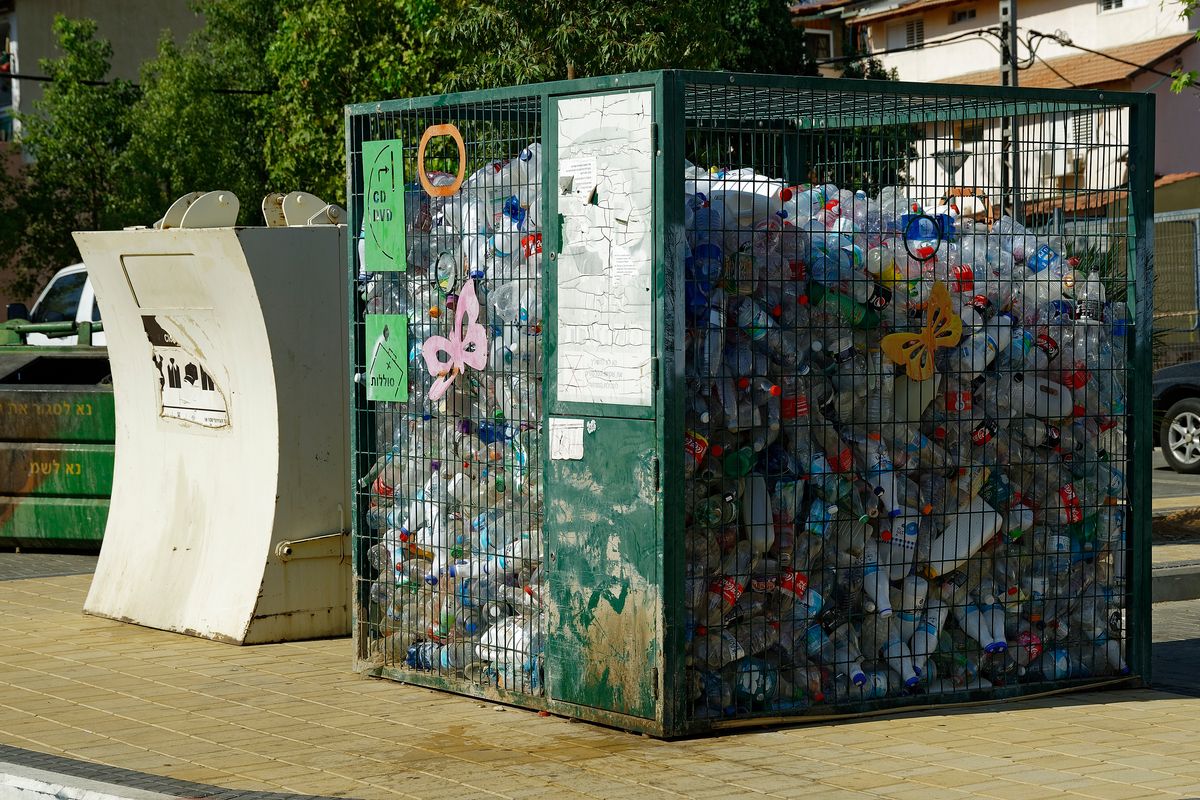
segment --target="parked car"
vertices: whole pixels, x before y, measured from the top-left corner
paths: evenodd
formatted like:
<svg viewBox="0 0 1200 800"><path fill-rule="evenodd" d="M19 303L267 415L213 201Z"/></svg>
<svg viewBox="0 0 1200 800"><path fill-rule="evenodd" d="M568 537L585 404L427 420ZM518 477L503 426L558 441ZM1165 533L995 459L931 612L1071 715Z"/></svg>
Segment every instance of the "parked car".
<svg viewBox="0 0 1200 800"><path fill-rule="evenodd" d="M1191 474L1200 473L1200 360L1173 365L1157 370L1153 378L1154 411L1156 420L1161 420L1159 426L1159 441L1165 461L1177 472Z"/></svg>
<svg viewBox="0 0 1200 800"><path fill-rule="evenodd" d="M25 318L34 323L70 321L79 322L99 322L102 317L85 264L80 263L62 269L57 272L40 294L32 309L27 311L22 303L10 304L8 311L9 319ZM31 333L26 336L26 344L33 346L72 346L78 344L78 335L52 337L38 333ZM92 345L106 346L106 339L103 331L96 331L92 337Z"/></svg>

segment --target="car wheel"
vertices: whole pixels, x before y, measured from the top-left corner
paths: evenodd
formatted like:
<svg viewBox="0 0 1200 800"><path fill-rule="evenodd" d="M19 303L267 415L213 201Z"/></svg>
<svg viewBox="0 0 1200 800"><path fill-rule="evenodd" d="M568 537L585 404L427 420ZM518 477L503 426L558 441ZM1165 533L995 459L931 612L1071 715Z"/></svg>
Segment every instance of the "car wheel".
<svg viewBox="0 0 1200 800"><path fill-rule="evenodd" d="M1174 403L1164 416L1160 432L1160 443L1164 457L1170 467L1177 472L1188 474L1200 473L1200 398L1185 398Z"/></svg>

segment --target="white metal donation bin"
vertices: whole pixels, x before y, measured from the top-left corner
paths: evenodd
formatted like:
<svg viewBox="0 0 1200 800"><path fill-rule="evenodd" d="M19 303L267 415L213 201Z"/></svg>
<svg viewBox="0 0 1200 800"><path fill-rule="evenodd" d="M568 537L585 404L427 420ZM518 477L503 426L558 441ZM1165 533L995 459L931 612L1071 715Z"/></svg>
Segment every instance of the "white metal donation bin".
<svg viewBox="0 0 1200 800"><path fill-rule="evenodd" d="M233 227L238 201L229 192L183 198L154 228L74 234L102 307L113 376L117 422L112 501L102 548L85 613L232 643L247 644L347 635L350 627L350 556L348 531L348 440L346 235L336 207L326 206L320 220L286 223L275 196L273 228ZM311 210L315 198L295 193Z"/></svg>

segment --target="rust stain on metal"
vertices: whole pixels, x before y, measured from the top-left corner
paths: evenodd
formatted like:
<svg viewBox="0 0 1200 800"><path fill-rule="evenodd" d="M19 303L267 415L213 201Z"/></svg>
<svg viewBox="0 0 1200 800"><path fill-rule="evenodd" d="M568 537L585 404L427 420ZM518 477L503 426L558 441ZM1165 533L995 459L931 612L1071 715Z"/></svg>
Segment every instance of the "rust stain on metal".
<svg viewBox="0 0 1200 800"><path fill-rule="evenodd" d="M591 644L589 651L591 655L585 675L589 684L610 686L615 697L623 698L626 703L636 704L636 699L643 693L650 678L644 671L644 659L629 656L649 652L655 644L657 627L654 611L658 606L657 592L644 581L639 579L625 583L620 594L614 596L611 590L602 593L595 604L591 624L587 626L586 634Z"/></svg>

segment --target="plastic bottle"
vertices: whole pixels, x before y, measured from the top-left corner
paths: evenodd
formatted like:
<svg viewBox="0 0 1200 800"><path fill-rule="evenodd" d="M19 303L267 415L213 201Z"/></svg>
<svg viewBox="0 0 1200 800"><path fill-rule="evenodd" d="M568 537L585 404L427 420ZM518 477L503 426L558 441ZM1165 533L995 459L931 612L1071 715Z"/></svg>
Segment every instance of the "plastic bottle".
<svg viewBox="0 0 1200 800"><path fill-rule="evenodd" d="M929 659L937 650L942 627L950 613L950 608L941 599L931 599L927 604L909 641L909 646L913 659L914 667L917 671L924 672Z"/></svg>
<svg viewBox="0 0 1200 800"><path fill-rule="evenodd" d="M891 598L891 589L885 565L880 565L878 546L873 538L869 538L866 542L863 558L864 591L874 604L877 615L884 620L892 615Z"/></svg>
<svg viewBox="0 0 1200 800"><path fill-rule="evenodd" d="M755 557L753 546L747 540L738 543L722 565L721 574L715 577L709 588L709 604L704 620L706 625L719 625L727 613L732 609L746 589L746 582L749 578Z"/></svg>
<svg viewBox="0 0 1200 800"><path fill-rule="evenodd" d="M798 362L798 354L793 340L784 334L768 310L755 300L743 299L737 306L737 324L756 346L764 347L774 356L793 369Z"/></svg>
<svg viewBox="0 0 1200 800"><path fill-rule="evenodd" d="M926 605L926 599L929 589L928 582L919 576L913 575L906 575L901 582L896 615L897 623L902 640L907 642L911 639L923 616Z"/></svg>
<svg viewBox="0 0 1200 800"><path fill-rule="evenodd" d="M959 368L963 375L977 376L994 360L998 353L1008 348L1012 338L1012 319L1006 315L1000 315L990 323L983 326L958 348Z"/></svg>
<svg viewBox="0 0 1200 800"><path fill-rule="evenodd" d="M850 687L863 687L867 681L867 676L864 670L862 656L858 646L857 635L853 628L847 623L843 623L831 633L831 638L834 643L836 671L844 676Z"/></svg>
<svg viewBox="0 0 1200 800"><path fill-rule="evenodd" d="M1004 519L981 498L975 496L967 506L958 510L944 532L933 540L930 547L930 561L925 570L925 577L932 579L950 572L966 561L988 542L1003 527Z"/></svg>
<svg viewBox="0 0 1200 800"><path fill-rule="evenodd" d="M987 653L998 652L1007 648L1006 642L994 639L993 634L982 611L975 601L970 601L952 607L951 611L959 626L966 635L978 643Z"/></svg>
<svg viewBox="0 0 1200 800"><path fill-rule="evenodd" d="M1106 299L1105 288L1097 271L1092 270L1081 284L1076 287L1075 298L1075 314L1077 323L1098 325L1103 322Z"/></svg>

